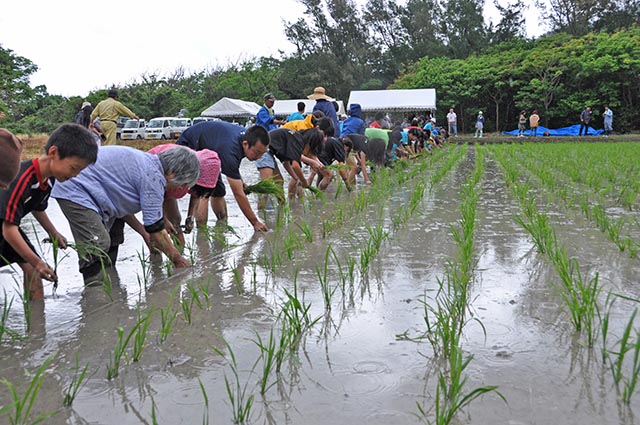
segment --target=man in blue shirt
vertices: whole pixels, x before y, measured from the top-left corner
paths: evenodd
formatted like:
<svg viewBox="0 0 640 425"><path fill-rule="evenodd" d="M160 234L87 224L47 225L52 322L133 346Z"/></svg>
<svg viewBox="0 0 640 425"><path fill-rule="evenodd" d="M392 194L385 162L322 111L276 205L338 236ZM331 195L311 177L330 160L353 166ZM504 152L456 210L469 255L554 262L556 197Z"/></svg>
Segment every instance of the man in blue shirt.
<svg viewBox="0 0 640 425"><path fill-rule="evenodd" d="M222 121L209 121L190 127L182 133L176 144L187 146L195 150L208 149L217 152L221 163L221 174L225 175L240 209L256 231L268 231L267 226L259 220L252 208L244 190L244 186L239 170L242 159L246 157L249 161L254 161L262 157L269 147L269 134L263 127L256 125L246 130L240 126ZM211 207L219 220L227 220L227 210L225 198L226 189L220 175L211 199ZM206 224L208 216L207 204L197 207L196 221L198 225Z"/></svg>
<svg viewBox="0 0 640 425"><path fill-rule="evenodd" d="M272 93L268 93L264 95L264 104L258 112L256 116L256 125L262 126L268 131L278 128L278 126L283 124L286 122L275 119L275 113L273 109L273 106L275 102L275 97Z"/></svg>

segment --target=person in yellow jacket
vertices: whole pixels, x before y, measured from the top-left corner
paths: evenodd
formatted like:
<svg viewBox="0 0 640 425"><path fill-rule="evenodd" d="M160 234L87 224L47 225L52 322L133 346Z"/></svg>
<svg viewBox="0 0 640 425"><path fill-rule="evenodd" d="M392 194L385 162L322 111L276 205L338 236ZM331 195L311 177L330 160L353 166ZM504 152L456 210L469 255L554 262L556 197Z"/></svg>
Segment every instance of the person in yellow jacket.
<svg viewBox="0 0 640 425"><path fill-rule="evenodd" d="M120 116L127 116L133 119L139 119L139 117L124 105L118 101L118 92L114 89L108 90L108 98L98 103L97 105L91 114L91 123L97 118L100 118L100 123L105 139L102 145L112 145L116 144L116 139L117 121Z"/></svg>
<svg viewBox="0 0 640 425"><path fill-rule="evenodd" d="M324 117L324 113L320 111L316 111L312 114L307 115L303 120L296 120L287 122L281 127L297 131L302 131L310 129L316 127L317 123L319 119Z"/></svg>

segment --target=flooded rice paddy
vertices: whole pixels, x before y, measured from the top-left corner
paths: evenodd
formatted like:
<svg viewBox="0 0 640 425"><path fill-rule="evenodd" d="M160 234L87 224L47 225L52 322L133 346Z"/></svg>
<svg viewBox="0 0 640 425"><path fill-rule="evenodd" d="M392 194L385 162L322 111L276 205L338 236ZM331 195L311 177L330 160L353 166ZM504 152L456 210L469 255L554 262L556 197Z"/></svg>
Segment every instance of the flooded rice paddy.
<svg viewBox="0 0 640 425"><path fill-rule="evenodd" d="M210 227L188 238L186 253L195 262L192 269L173 270L161 262L149 261L141 238L129 228L117 264L104 287L83 287L73 250L58 265L60 283L55 297L49 283L44 302L32 302L27 317L17 289L20 275L8 267L0 269L0 285L6 294L1 304L7 310L0 350L0 375L23 396L30 382L42 380L29 418L56 411L45 424L131 423L188 424L200 423L311 424L376 424L447 423L442 407L448 400L458 400L480 388L487 390L452 415L452 424L633 424L639 404L634 378L640 369L634 358L640 347L634 313L638 291L640 226L638 193L640 144L575 144L515 145L451 145L429 158L378 172L376 183L348 192L334 182L323 199L296 200L288 209L271 206L262 213L271 232L255 235L232 198L228 198L230 230L219 229L210 217ZM441 327L453 308L439 308L454 285L469 276L457 330L448 333ZM553 243L541 250L526 227L534 222L551 232ZM9 390L0 391L0 405L9 407L0 421L7 424L15 413ZM47 211L63 234L71 233L54 200ZM27 222L23 227L33 241L45 238L41 229ZM75 383L81 383L70 407L62 406L66 392ZM253 163L244 163L244 175L249 184L258 178ZM457 352L465 362L456 381L452 359ZM117 356L119 328L127 342ZM581 290L568 290L562 271ZM42 253L51 261L51 246L41 245ZM576 330L576 310L582 311L580 332ZM35 372L48 358L50 362L39 376ZM592 303L586 293L597 282ZM592 160L601 165L589 174ZM458 398L451 389L460 383ZM441 339L454 335L454 344ZM77 379L87 365L85 378Z"/></svg>

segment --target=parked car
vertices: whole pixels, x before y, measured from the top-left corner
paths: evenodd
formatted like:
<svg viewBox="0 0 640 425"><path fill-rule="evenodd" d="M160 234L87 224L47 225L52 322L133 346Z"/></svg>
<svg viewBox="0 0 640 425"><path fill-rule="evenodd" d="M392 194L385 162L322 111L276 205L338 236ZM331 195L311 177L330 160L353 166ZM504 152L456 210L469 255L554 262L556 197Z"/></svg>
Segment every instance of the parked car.
<svg viewBox="0 0 640 425"><path fill-rule="evenodd" d="M201 122L212 121L216 121L220 120L219 118L207 117L194 117L192 121L192 126Z"/></svg>
<svg viewBox="0 0 640 425"><path fill-rule="evenodd" d="M171 138L171 129L172 121L177 118L173 117L158 117L152 119L148 121L145 131L145 139L159 139L163 140Z"/></svg>
<svg viewBox="0 0 640 425"><path fill-rule="evenodd" d="M170 134L170 138L175 139L179 137L182 132L192 125L192 120L189 118L175 118L172 122Z"/></svg>
<svg viewBox="0 0 640 425"><path fill-rule="evenodd" d="M139 140L145 138L146 121L144 119L136 120L129 118L122 129L120 138L123 140Z"/></svg>
<svg viewBox="0 0 640 425"><path fill-rule="evenodd" d="M116 139L120 139L121 137L121 132L125 124L129 119L129 117L120 116L117 121L116 124L117 127L116 132Z"/></svg>

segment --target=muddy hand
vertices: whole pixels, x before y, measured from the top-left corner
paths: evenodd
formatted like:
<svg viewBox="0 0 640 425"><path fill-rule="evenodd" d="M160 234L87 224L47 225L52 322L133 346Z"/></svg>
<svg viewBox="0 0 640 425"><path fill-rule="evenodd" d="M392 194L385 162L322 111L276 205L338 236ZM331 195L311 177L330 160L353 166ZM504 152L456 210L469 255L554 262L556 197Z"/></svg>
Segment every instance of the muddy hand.
<svg viewBox="0 0 640 425"><path fill-rule="evenodd" d="M41 277L46 280L53 282L57 282L58 278L56 272L48 265L44 262L40 261L36 268L36 269Z"/></svg>

